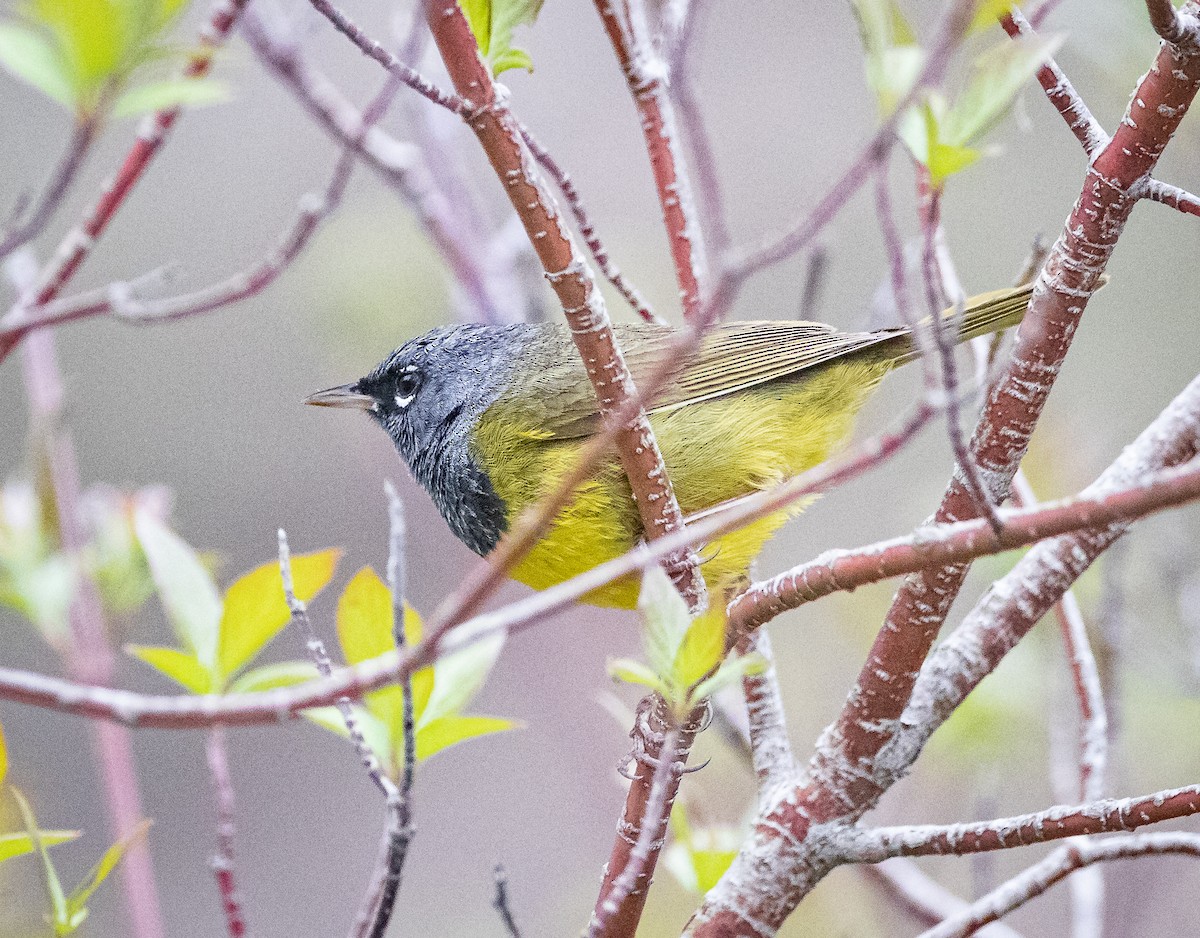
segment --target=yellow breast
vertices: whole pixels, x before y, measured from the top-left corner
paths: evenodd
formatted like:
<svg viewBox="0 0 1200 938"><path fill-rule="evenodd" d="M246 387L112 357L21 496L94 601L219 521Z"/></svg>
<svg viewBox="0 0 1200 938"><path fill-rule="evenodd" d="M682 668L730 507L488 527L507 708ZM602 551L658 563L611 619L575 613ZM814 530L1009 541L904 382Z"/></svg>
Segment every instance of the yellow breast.
<svg viewBox="0 0 1200 938"><path fill-rule="evenodd" d="M886 362L844 361L820 368L795 381L782 381L649 415L678 500L685 516L773 485L823 462L849 437L857 411L891 366ZM641 536L641 524L627 482L615 455L604 461L584 484L544 538L512 571L514 578L536 589L547 588L628 551ZM523 423L517 406L500 402L485 413L475 432L474 453L505 505L509 522L551 488L575 463L584 439L547 439L545 433ZM774 532L804 505L798 505L727 534L701 548L702 569L711 594L718 598L746 577L750 564ZM592 592L584 600L596 605L629 608L636 604L639 582L631 576Z"/></svg>

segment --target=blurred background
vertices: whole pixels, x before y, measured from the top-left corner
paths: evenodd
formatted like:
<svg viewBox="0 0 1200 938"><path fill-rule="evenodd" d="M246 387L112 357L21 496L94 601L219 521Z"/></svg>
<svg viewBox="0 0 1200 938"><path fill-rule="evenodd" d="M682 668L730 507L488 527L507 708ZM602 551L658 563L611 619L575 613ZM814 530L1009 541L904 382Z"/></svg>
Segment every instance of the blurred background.
<svg viewBox="0 0 1200 938"><path fill-rule="evenodd" d="M335 594L360 566L386 563L385 478L399 486L409 517L409 601L429 613L476 561L449 532L379 431L355 416L299 406L306 392L359 377L401 341L454 317L449 277L405 205L369 171L358 170L343 205L299 260L264 294L213 315L145 329L98 318L58 330L67 406L85 485L164 486L173 494L172 526L192 545L218 555L220 584L274 557L276 528L286 527L295 550L345 549L333 587L312 606L316 624L331 634ZM421 765L416 784L417 829L392 934L501 935L491 904L493 864L508 867L513 909L527 936L575 933L587 921L623 799L616 763L628 750L627 730L597 700L611 691L605 659L638 652L637 616L579 607L511 640L474 710L523 720L524 729L460 746ZM849 4L711 4L692 60L738 244L778 231L816 202L871 133L876 119ZM301 195L322 189L338 153L236 36L216 67L233 100L188 113L73 285L97 287L172 262L182 268L176 288L200 287L255 262L290 224ZM1065 496L1089 482L1198 370L1195 295L1196 220L1148 202L1136 210L1110 265L1111 284L1092 302L1034 441L1027 468L1041 498ZM313 727L301 724L229 733L237 800L240 885L255 935L344 935L366 884L382 823L382 803L347 746ZM1196 508L1145 521L1079 587L1088 622L1112 641L1117 708L1111 795L1131 794L1195 782L1200 774L1200 623ZM676 288L636 115L592 4L578 0L548 0L536 27L520 35L537 71L505 73L515 109L574 178L611 255L664 315L677 320ZM881 822L945 822L1035 810L1051 803L1050 744L1070 747L1074 709L1056 629L1045 622L935 739L910 778L891 791L874 817ZM968 293L1008 285L1038 232L1055 238L1082 182L1084 155L1032 81L1012 114L989 138L993 153L952 182L944 202L946 237ZM168 934L214 936L224 930L210 869L215 817L200 732L136 731L134 741ZM758 569L769 574L828 549L906 532L933 511L951 469L950 449L939 425L885 467L823 498L770 544ZM788 614L771 625L794 746L800 759L841 705L895 587L884 583ZM66 879L78 879L109 841L87 726L80 720L0 702L13 766L10 779L31 795L44 826L84 829L82 843L55 851ZM1066 34L1058 60L1103 124L1112 129L1157 47L1140 2L1064 0L1044 29ZM825 232L826 280L811 318L863 328L885 267L870 192L856 198ZM41 185L69 134L69 116L27 86L0 72L0 211ZM1200 870L1190 859L1161 859L1109 866L1108 935L1182 936L1178 910L1200 889ZM831 874L780 934L883 937L918 930L854 869ZM740 825L754 800L750 774L711 732L696 752L713 763L683 784L693 823ZM299 2L284 6L313 61L360 104L379 86L382 74ZM43 261L127 149L135 122L110 125L59 218L36 245ZM733 315L750 318L797 316L806 267L803 255L759 275L744 290ZM987 889L1045 852L1042 847L968 860L921 860L925 869L965 898ZM17 355L0 366L0 474L25 478L27 417ZM0 866L0 935L31 934L45 906L35 862ZM483 230L503 224L508 209L474 141L447 116L431 116L472 183ZM55 673L59 662L25 621L0 608L0 663ZM697 900L660 868L642 933L677 934ZM860 437L890 424L919 392L917 373L892 378L863 415ZM1010 919L1029 936L1066 933L1068 890L1061 886ZM1199 123L1185 120L1157 175L1195 191ZM397 38L411 19L407 6L350 0L345 9L376 38ZM157 599L115 626L114 641L165 645L171 638ZM127 934L116 880L96 896L87 935ZM901 225L915 232L910 171L897 153L894 192ZM135 661L121 661L117 685L167 693L168 683ZM977 563L957 616L1017 555ZM405 139L420 101L405 90L383 127ZM302 641L285 631L267 651L268 659L301 657ZM196 3L175 31L187 43L208 12ZM549 288L535 284L531 304L557 316ZM908 4L927 31L934 4ZM525 588L509 584L493 602L520 597ZM614 317L631 317L619 297L609 295ZM448 84L431 54L421 68ZM630 708L637 694L614 689Z"/></svg>

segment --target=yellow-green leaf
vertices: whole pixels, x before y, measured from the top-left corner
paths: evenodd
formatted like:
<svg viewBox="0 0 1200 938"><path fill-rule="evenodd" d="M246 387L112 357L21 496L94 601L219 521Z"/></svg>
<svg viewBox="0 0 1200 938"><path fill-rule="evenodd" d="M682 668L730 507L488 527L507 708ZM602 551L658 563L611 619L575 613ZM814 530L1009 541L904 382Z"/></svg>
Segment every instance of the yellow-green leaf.
<svg viewBox="0 0 1200 938"><path fill-rule="evenodd" d="M128 645L125 648L126 653L144 662L193 693L198 694L208 694L214 690L213 674L192 655L180 650L167 647Z"/></svg>
<svg viewBox="0 0 1200 938"><path fill-rule="evenodd" d="M607 663L607 670L612 679L626 683L639 684L658 691L662 686L662 682L658 675L647 665L641 662L626 658L610 659Z"/></svg>
<svg viewBox="0 0 1200 938"><path fill-rule="evenodd" d="M670 679L675 661L684 638L688 631L690 618L687 606L667 575L659 565L652 565L644 573L638 600L638 609L644 622L642 636L644 650L648 664L661 678Z"/></svg>
<svg viewBox="0 0 1200 938"><path fill-rule="evenodd" d="M968 36L985 30L997 24L1000 17L1009 12L1015 4L1011 0L977 0L976 12L967 31Z"/></svg>
<svg viewBox="0 0 1200 938"><path fill-rule="evenodd" d="M725 622L724 607L714 603L707 611L693 620L678 651L673 667L674 682L681 688L690 687L715 668L722 658L725 648Z"/></svg>
<svg viewBox="0 0 1200 938"><path fill-rule="evenodd" d="M27 832L0 835L0 863L12 858L29 854L35 850L34 840ZM43 830L38 832L41 842L47 847L77 839L81 832L77 831L54 830L50 831Z"/></svg>
<svg viewBox="0 0 1200 938"><path fill-rule="evenodd" d="M66 896L55 868L47 851L47 846L41 835L37 820L29 803L21 791L12 786L10 790L16 801L24 823L25 830L41 860L44 880L51 905L52 922L58 931L60 924L68 924Z"/></svg>
<svg viewBox="0 0 1200 938"><path fill-rule="evenodd" d="M391 772L395 762L391 746L389 730L387 726L366 709L358 705L351 705L357 726L365 741L385 768ZM329 706L302 711L301 715L311 722L345 739L349 739L349 732L341 713L337 707Z"/></svg>
<svg viewBox="0 0 1200 938"><path fill-rule="evenodd" d="M133 846L144 839L152 823L148 818L138 824L130 833L109 847L101 858L67 900L67 908L70 921L74 924L81 922L86 913L86 903Z"/></svg>
<svg viewBox="0 0 1200 938"><path fill-rule="evenodd" d="M38 32L15 23L1 23L0 28L0 64L13 75L37 89L55 101L69 108L73 107L74 99L70 69L53 44Z"/></svg>
<svg viewBox="0 0 1200 938"><path fill-rule="evenodd" d="M418 728L442 717L459 714L474 698L486 680L502 649L505 635L501 633L471 643L462 649L436 662L432 668L433 686L426 704L417 721Z"/></svg>
<svg viewBox="0 0 1200 938"><path fill-rule="evenodd" d="M8 769L8 754L2 725L0 725L0 784L2 784L7 775Z"/></svg>
<svg viewBox="0 0 1200 938"><path fill-rule="evenodd" d="M514 721L495 717L466 715L468 716L447 716L431 721L416 732L416 756L419 762L449 747L473 738L514 729L521 725Z"/></svg>
<svg viewBox="0 0 1200 938"><path fill-rule="evenodd" d="M227 591L220 623L219 664L221 674L227 679L252 660L262 649L289 622L290 614L284 595L282 577L277 563L268 563L241 577ZM290 559L296 597L307 603L322 590L333 574L340 552L333 549L316 553L296 555Z"/></svg>
<svg viewBox="0 0 1200 938"><path fill-rule="evenodd" d="M164 609L181 643L206 669L213 670L215 665L222 603L211 575L193 549L149 512L138 511L135 517L135 528L145 554Z"/></svg>
<svg viewBox="0 0 1200 938"><path fill-rule="evenodd" d="M138 86L123 93L115 102L113 112L117 117L134 116L170 108L203 106L223 102L229 98L229 88L222 83L211 79L177 78Z"/></svg>
<svg viewBox="0 0 1200 938"><path fill-rule="evenodd" d="M545 0L462 0L461 5L484 58L491 65L493 74L497 76L507 69L516 68L532 69L532 61L524 50L514 48L511 43L513 30L520 25L533 25Z"/></svg>

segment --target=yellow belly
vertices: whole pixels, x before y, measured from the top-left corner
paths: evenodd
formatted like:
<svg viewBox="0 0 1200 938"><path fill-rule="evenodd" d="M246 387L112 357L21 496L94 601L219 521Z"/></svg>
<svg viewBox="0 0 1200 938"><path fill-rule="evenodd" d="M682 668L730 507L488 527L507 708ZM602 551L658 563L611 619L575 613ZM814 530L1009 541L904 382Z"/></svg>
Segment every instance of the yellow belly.
<svg viewBox="0 0 1200 938"><path fill-rule="evenodd" d="M685 516L773 485L823 462L850 434L857 411L890 367L884 362L849 362L832 365L796 382L778 382L650 416L678 500ZM639 517L626 479L615 456L603 463L578 491L573 503L563 510L546 536L511 572L514 578L536 589L548 588L628 551L642 535ZM505 503L509 522L554 485L575 463L583 440L548 440L534 428L519 426L510 409L497 406L485 413L476 431L475 454ZM751 563L778 528L805 505L799 504L714 540L701 548L702 570L712 597L720 597L746 576ZM595 605L629 608L635 606L640 581L630 576L589 593L584 600Z"/></svg>

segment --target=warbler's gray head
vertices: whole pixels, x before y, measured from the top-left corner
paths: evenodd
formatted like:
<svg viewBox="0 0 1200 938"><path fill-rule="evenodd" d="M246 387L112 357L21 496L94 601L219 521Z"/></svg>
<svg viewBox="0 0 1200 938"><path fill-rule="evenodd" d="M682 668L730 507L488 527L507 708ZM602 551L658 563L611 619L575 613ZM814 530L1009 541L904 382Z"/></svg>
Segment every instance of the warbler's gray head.
<svg viewBox="0 0 1200 938"><path fill-rule="evenodd" d="M415 478L425 487L458 537L479 554L488 553L506 527L504 505L496 495L485 472L475 462L470 446L473 432L481 416L508 386L516 354L525 342L528 326L494 327L472 324L437 328L404 344L359 381L318 392L305 399L305 403L320 406L355 408L367 411L386 431Z"/></svg>

